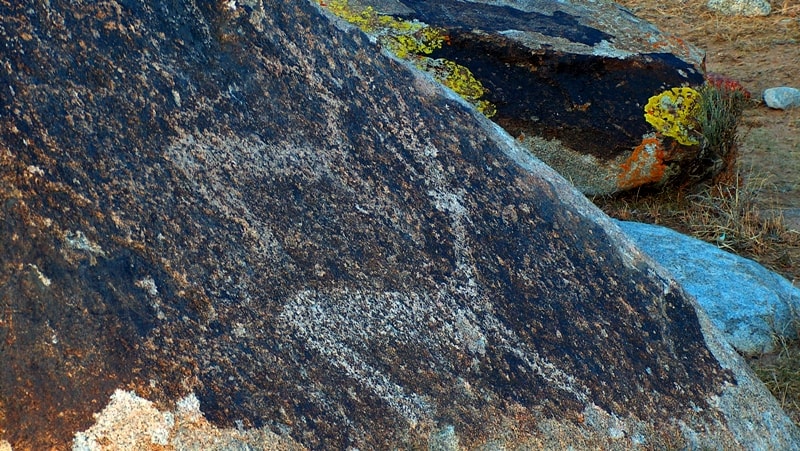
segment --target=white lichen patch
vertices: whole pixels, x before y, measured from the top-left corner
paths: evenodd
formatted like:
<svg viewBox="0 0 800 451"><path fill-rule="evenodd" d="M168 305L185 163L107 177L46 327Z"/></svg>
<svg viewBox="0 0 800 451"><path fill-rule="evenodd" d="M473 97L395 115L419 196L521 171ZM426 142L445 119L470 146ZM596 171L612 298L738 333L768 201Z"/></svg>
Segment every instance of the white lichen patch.
<svg viewBox="0 0 800 451"><path fill-rule="evenodd" d="M180 108L182 104L181 99L180 93L176 90L172 90L171 93L172 93L173 99L177 107ZM235 6L235 1L234 4Z"/></svg>
<svg viewBox="0 0 800 451"><path fill-rule="evenodd" d="M235 337L240 338L244 338L248 336L248 333L246 328L243 323L237 322L233 324L232 333Z"/></svg>
<svg viewBox="0 0 800 451"><path fill-rule="evenodd" d="M100 245L89 240L82 231L78 230L74 232L68 230L65 234L64 241L70 248L82 251L88 252L88 253L100 256L105 256L105 253Z"/></svg>
<svg viewBox="0 0 800 451"><path fill-rule="evenodd" d="M111 397L111 401L99 414L95 414L95 424L85 431L79 432L73 437L72 451L116 451L162 449L195 450L211 450L248 449L283 451L300 450L304 448L289 438L277 435L266 428L245 430L241 429L218 429L207 421L200 409L200 402L194 394L190 394L178 401L173 411L162 412L157 409L152 402L139 397L134 393L117 389Z"/></svg>
<svg viewBox="0 0 800 451"><path fill-rule="evenodd" d="M48 287L50 286L52 282L51 279L44 275L38 267L37 265L33 264L29 264L29 267L33 270L36 275L38 279L42 284L43 286Z"/></svg>
<svg viewBox="0 0 800 451"><path fill-rule="evenodd" d="M135 281L134 285L144 290L151 296L158 296L158 290L155 282L153 278L149 276L143 277L143 279Z"/></svg>
<svg viewBox="0 0 800 451"><path fill-rule="evenodd" d="M33 165L28 165L26 169L27 173L33 176L37 176L41 177L44 176L44 172L40 167Z"/></svg>

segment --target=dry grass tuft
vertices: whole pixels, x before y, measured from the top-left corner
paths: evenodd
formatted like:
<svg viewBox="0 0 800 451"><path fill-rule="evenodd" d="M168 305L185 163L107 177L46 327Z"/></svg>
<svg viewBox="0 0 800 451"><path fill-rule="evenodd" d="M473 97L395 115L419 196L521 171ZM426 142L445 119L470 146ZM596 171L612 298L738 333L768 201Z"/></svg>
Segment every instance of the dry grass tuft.
<svg viewBox="0 0 800 451"><path fill-rule="evenodd" d="M767 179L751 176L745 184L737 170L733 185L718 184L707 187L699 193L687 196L687 209L683 211L684 219L692 235L734 253L763 261L769 266L773 266L769 260L777 247L790 246L800 246L800 234L788 229L781 214L766 213L761 210L759 196L767 184Z"/></svg>
<svg viewBox="0 0 800 451"><path fill-rule="evenodd" d="M775 337L780 345L780 353L773 355L763 356L750 362L754 371L763 382L795 424L800 424L800 385L800 344L795 341L788 341L781 337Z"/></svg>
<svg viewBox="0 0 800 451"><path fill-rule="evenodd" d="M751 17L727 16L715 13L706 7L706 1L671 0L622 0L618 1L638 16L658 25L661 30L668 33L677 34L691 42L724 42L743 50L754 51L777 44L788 44L797 43L800 38L800 22L786 19L795 17L800 11L800 5L790 5L788 0L772 2L773 11L771 15L766 17ZM686 17L691 17L696 23L702 23L703 27L687 28Z"/></svg>
<svg viewBox="0 0 800 451"><path fill-rule="evenodd" d="M697 186L687 193L676 191L632 193L614 197L596 197L592 200L610 216L620 219L661 225L708 242L728 251L757 261L766 267L783 275L792 282L800 281L800 232L787 226L779 209L765 209L761 195L773 188L768 178L749 172L744 175L738 166L730 182L709 183Z"/></svg>

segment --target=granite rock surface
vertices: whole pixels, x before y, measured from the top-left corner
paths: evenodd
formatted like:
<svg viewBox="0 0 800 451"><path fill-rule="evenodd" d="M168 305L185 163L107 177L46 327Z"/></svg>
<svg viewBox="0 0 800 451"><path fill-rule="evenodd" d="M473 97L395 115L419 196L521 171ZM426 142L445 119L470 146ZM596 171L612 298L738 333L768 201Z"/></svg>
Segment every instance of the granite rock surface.
<svg viewBox="0 0 800 451"><path fill-rule="evenodd" d="M253 431L263 449L300 446L312 449L514 446L565 446L627 449L681 443L691 447L788 449L800 440L798 430L674 280L631 245L619 230L561 177L517 145L514 139L412 66L383 54L367 37L304 1L209 2L188 0L28 1L0 4L0 436L16 450L45 449L113 442L98 414L125 400L151 418L206 421L215 430ZM145 418L154 448L175 439L170 432Z"/></svg>
<svg viewBox="0 0 800 451"><path fill-rule="evenodd" d="M660 226L631 222L618 222L622 228L640 248L673 274L682 287L694 297L711 319L713 324L725 335L727 341L739 352L745 355L754 356L775 351L777 339L796 340L797 336L795 327L800 313L800 291L788 280L753 261L722 250L713 245Z"/></svg>

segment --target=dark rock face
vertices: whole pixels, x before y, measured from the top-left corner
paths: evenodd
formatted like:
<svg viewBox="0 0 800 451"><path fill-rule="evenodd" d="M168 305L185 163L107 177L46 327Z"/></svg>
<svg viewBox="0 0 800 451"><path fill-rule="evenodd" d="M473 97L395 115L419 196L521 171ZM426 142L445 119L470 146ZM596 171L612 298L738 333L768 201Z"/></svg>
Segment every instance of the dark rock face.
<svg viewBox="0 0 800 451"><path fill-rule="evenodd" d="M423 1L403 0L404 9L398 9L395 1L363 0L359 2L407 19L417 19L434 27L444 28L449 36L448 43L429 56L451 60L470 69L488 91L485 98L496 106L497 114L493 119L534 153L588 194L608 194L639 187L684 182L687 176L697 171L699 146L681 146L669 138L659 137L659 152L642 152L640 146L656 131L644 120L644 108L650 97L672 87L703 84L702 53L679 39L663 33L612 2L554 2L549 0L452 2L445 0Z"/></svg>
<svg viewBox="0 0 800 451"><path fill-rule="evenodd" d="M617 234L614 228L552 171L517 148L509 138L412 70L382 55L358 32L339 29L311 3L158 1L88 3L52 0L49 7L33 1L0 6L0 32L3 36L0 102L0 436L17 449L64 448L75 432L87 428L116 387L130 389L166 408L190 391L196 393L205 416L217 425L269 428L313 449L420 447L452 430L463 447L489 443L538 443L578 432L591 443L649 444L693 430L686 440L727 445L752 441L781 445L798 438L797 431L695 312L693 301ZM773 423L733 408L744 401L763 403ZM598 415L625 423L621 436L594 420Z"/></svg>

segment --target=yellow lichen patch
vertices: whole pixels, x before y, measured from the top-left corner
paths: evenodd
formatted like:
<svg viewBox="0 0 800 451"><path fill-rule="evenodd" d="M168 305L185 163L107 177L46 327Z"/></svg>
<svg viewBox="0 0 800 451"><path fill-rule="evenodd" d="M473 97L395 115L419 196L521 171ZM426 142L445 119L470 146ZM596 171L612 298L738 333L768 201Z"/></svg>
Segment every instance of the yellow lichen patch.
<svg viewBox="0 0 800 451"><path fill-rule="evenodd" d="M360 9L350 6L346 0L334 0L325 4L329 10L339 17L356 26L366 33L374 37L396 55L401 58L407 58L414 55L425 55L430 54L436 49L441 48L446 38L446 32L439 28L431 27L419 21L406 21L387 15L380 14L371 6Z"/></svg>
<svg viewBox="0 0 800 451"><path fill-rule="evenodd" d="M444 29L429 26L416 20L410 21L398 19L394 17L380 14L370 6L360 9L350 6L346 0L335 0L321 4L337 16L358 27L366 33L374 37L397 57L413 61L417 67L432 74L436 80L448 87L473 105L482 113L491 118L496 112L495 106L488 101L480 99L487 91L468 68L449 60L441 59L434 59L426 57L447 43L447 35Z"/></svg>
<svg viewBox="0 0 800 451"><path fill-rule="evenodd" d="M619 189L623 190L652 183L657 183L662 181L667 169L664 159L664 151L662 145L658 137L650 135L644 138L639 146L636 147L630 156L620 167L620 172L617 178L617 185Z"/></svg>
<svg viewBox="0 0 800 451"><path fill-rule="evenodd" d="M480 81L476 79L469 69L452 61L443 59L421 58L417 60L417 66L433 75L436 80L443 84L474 105L482 113L488 117L492 117L496 112L494 105L487 101L479 99L487 92Z"/></svg>
<svg viewBox="0 0 800 451"><path fill-rule="evenodd" d="M393 53L399 57L406 59L410 56L415 55L429 55L435 50L442 47L446 36L443 30L425 26L418 22L401 22L413 25L404 33L387 35L384 41Z"/></svg>
<svg viewBox="0 0 800 451"><path fill-rule="evenodd" d="M325 6L335 15L360 28L364 32L369 33L373 31L377 25L378 15L371 6L361 10L350 7L346 0L335 0L328 2L320 3Z"/></svg>
<svg viewBox="0 0 800 451"><path fill-rule="evenodd" d="M686 145L695 145L699 144L698 138L699 134L697 117L699 105L698 100L699 94L695 89L685 87L670 89L650 98L645 108L645 119L650 124L661 134L673 138L681 144Z"/></svg>

